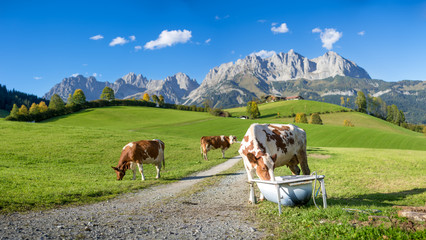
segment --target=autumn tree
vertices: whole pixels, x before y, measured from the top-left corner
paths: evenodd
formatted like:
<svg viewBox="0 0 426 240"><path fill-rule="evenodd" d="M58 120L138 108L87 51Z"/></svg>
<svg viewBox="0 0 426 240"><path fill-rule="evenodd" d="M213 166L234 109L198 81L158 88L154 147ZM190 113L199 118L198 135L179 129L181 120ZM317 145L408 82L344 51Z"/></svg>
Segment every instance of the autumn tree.
<svg viewBox="0 0 426 240"><path fill-rule="evenodd" d="M107 86L103 89L103 90L101 94L100 99L111 101L115 99L114 90L111 88Z"/></svg>
<svg viewBox="0 0 426 240"><path fill-rule="evenodd" d="M247 104L247 106L246 111L250 119L254 119L260 117L260 111L259 111L257 102L253 101L249 101Z"/></svg>
<svg viewBox="0 0 426 240"><path fill-rule="evenodd" d="M305 113L297 113L294 120L295 123L308 123L308 121Z"/></svg>
<svg viewBox="0 0 426 240"><path fill-rule="evenodd" d="M40 113L46 112L48 109L48 107L44 101L41 101L38 105Z"/></svg>
<svg viewBox="0 0 426 240"><path fill-rule="evenodd" d="M18 113L21 115L28 115L29 111L28 113L28 109L25 105L21 105L21 107L19 109Z"/></svg>
<svg viewBox="0 0 426 240"><path fill-rule="evenodd" d="M354 127L354 124L349 120L345 119L343 122L343 126L352 127Z"/></svg>
<svg viewBox="0 0 426 240"><path fill-rule="evenodd" d="M159 105L162 106L164 105L164 97L165 96L161 95L159 97Z"/></svg>
<svg viewBox="0 0 426 240"><path fill-rule="evenodd" d="M340 98L341 100L341 104L340 102L341 106L345 106L345 100L343 96L341 96Z"/></svg>
<svg viewBox="0 0 426 240"><path fill-rule="evenodd" d="M65 108L65 104L62 99L58 94L53 94L51 98L49 103L49 107L48 108L52 110L61 110Z"/></svg>
<svg viewBox="0 0 426 240"><path fill-rule="evenodd" d="M148 93L144 93L143 98L142 100L148 102L150 101L150 98Z"/></svg>
<svg viewBox="0 0 426 240"><path fill-rule="evenodd" d="M357 96L355 101L356 107L357 105L357 109L359 112L366 113L367 111L367 102L365 94L361 91L358 91Z"/></svg>
<svg viewBox="0 0 426 240"><path fill-rule="evenodd" d="M323 124L322 119L321 119L319 114L317 113L312 113L309 120L309 124L317 124L321 125Z"/></svg>
<svg viewBox="0 0 426 240"><path fill-rule="evenodd" d="M29 113L32 114L36 114L40 113L40 111L39 107L36 103L32 103L31 108L30 106Z"/></svg>
<svg viewBox="0 0 426 240"><path fill-rule="evenodd" d="M72 97L72 102L75 104L81 104L79 105L86 103L86 98L84 92L80 89L76 89Z"/></svg>

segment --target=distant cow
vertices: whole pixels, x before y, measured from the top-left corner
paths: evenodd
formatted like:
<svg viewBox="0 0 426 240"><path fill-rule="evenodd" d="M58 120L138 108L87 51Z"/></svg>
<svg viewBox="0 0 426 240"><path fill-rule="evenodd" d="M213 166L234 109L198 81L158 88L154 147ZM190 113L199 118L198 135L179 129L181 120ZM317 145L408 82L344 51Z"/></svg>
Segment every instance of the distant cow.
<svg viewBox="0 0 426 240"><path fill-rule="evenodd" d="M222 151L222 157L225 158L225 150L227 150L230 146L232 144L236 142L237 142L237 140L236 136L230 135L229 137L227 136L221 135L223 136L204 136L200 139L201 147L201 153L202 153L205 160L208 160L207 156L207 152L210 150L219 149L219 147Z"/></svg>
<svg viewBox="0 0 426 240"><path fill-rule="evenodd" d="M252 180L255 172L260 179L269 181L275 179L274 172L275 168L286 165L291 170L294 175L300 175L300 168L296 165L300 164L303 174L310 175L310 170L307 162L306 143L306 134L304 130L294 125L290 124L286 125L282 124L252 124L247 131L239 149L239 152L243 159L246 170L248 174L248 181ZM254 199L250 199L255 195L250 194L249 201L254 202ZM263 199L262 194L260 199Z"/></svg>
<svg viewBox="0 0 426 240"><path fill-rule="evenodd" d="M160 171L163 164L165 168L164 153L164 143L160 140L154 139L156 140L143 140L135 142L131 142L124 146L117 167L112 167L116 172L117 176L117 180L122 180L125 174L126 170L132 169L133 173L133 180L137 179L136 178L136 165L138 166L143 182L145 179L143 172L143 164L153 164L156 166L157 174L156 179L160 178Z"/></svg>

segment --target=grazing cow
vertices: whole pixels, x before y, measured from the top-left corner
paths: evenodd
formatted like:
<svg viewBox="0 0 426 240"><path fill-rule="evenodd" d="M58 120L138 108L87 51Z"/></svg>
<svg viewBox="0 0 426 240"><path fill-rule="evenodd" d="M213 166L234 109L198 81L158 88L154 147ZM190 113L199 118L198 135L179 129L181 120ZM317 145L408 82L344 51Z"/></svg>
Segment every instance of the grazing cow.
<svg viewBox="0 0 426 240"><path fill-rule="evenodd" d="M270 181L275 179L274 173L274 169L286 165L292 171L293 175L300 175L300 168L296 165L300 164L304 175L310 175L310 170L307 162L306 143L306 134L304 130L294 125L290 124L286 125L282 124L252 124L247 131L239 148L239 152L243 159L246 170L248 174L248 178L249 182L254 178L254 171L260 179ZM254 195L252 187L249 201L254 203ZM262 193L260 198L263 199Z"/></svg>
<svg viewBox="0 0 426 240"><path fill-rule="evenodd" d="M135 142L131 142L124 146L117 167L112 167L116 172L117 176L117 180L122 180L125 174L126 170L132 169L133 173L133 180L137 179L136 178L136 165L138 166L143 182L145 179L143 172L143 168L142 164L153 164L156 166L157 174L156 179L160 178L160 171L163 164L165 168L164 153L164 143L160 140L154 139L156 140L143 140Z"/></svg>
<svg viewBox="0 0 426 240"><path fill-rule="evenodd" d="M227 136L221 135L223 136L204 136L200 139L201 145L201 153L202 153L205 160L208 160L207 156L207 152L210 150L219 149L219 147L222 151L222 155L224 159L225 157L225 150L227 150L230 146L232 144L236 142L237 142L237 140L236 136L230 135L229 137Z"/></svg>

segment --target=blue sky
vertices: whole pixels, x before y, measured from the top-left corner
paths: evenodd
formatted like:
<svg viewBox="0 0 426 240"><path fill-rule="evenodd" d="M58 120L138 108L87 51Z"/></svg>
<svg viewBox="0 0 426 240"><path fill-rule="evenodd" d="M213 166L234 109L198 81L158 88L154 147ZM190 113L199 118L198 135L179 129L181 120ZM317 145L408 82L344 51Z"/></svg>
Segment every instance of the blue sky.
<svg viewBox="0 0 426 240"><path fill-rule="evenodd" d="M194 0L176 1L36 1L0 0L0 84L21 91L41 96L62 79L77 73L87 76L95 76L100 81L112 82L131 71L151 79L163 79L178 72L184 72L201 83L210 69L223 63L234 61L256 52L287 52L291 49L308 58L315 58L331 50L352 61L367 70L372 78L388 81L408 80L426 80L426 1L372 1L364 0L316 1L198 1Z"/></svg>

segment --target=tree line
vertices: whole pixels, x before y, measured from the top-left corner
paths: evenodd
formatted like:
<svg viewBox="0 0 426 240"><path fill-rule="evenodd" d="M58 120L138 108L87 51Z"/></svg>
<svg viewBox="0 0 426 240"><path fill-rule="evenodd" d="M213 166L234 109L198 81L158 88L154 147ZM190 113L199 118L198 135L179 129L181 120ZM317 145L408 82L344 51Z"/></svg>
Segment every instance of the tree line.
<svg viewBox="0 0 426 240"><path fill-rule="evenodd" d="M0 84L0 109L5 109L3 110L11 111L13 104L17 104L18 106L23 105L30 107L32 103L36 103L38 104L42 101L44 101L44 99L40 98L35 95L25 93L14 90L8 90L5 86Z"/></svg>
<svg viewBox="0 0 426 240"><path fill-rule="evenodd" d="M356 110L360 112L368 114L387 121L402 127L412 130L412 131L423 132L426 127L421 125L407 123L403 111L398 109L398 108L395 104L389 105L379 97L376 97L369 95L366 96L362 91L358 91L355 101Z"/></svg>
<svg viewBox="0 0 426 240"><path fill-rule="evenodd" d="M76 112L83 109L110 106L135 106L158 107L172 109L203 112L208 111L208 109L202 107L181 105L166 103L163 96L152 95L151 98L148 93L144 93L142 100L128 99L123 100L119 99L115 99L114 91L109 87L105 87L100 95L100 99L92 101L87 101L84 92L80 89L75 90L73 94L70 93L65 103L60 96L56 94L52 95L48 105L43 100L38 103L33 102L28 109L29 103L23 104L18 108L18 104L14 103L10 112L10 115L6 117L6 120L15 121L33 121L37 122L51 118Z"/></svg>

